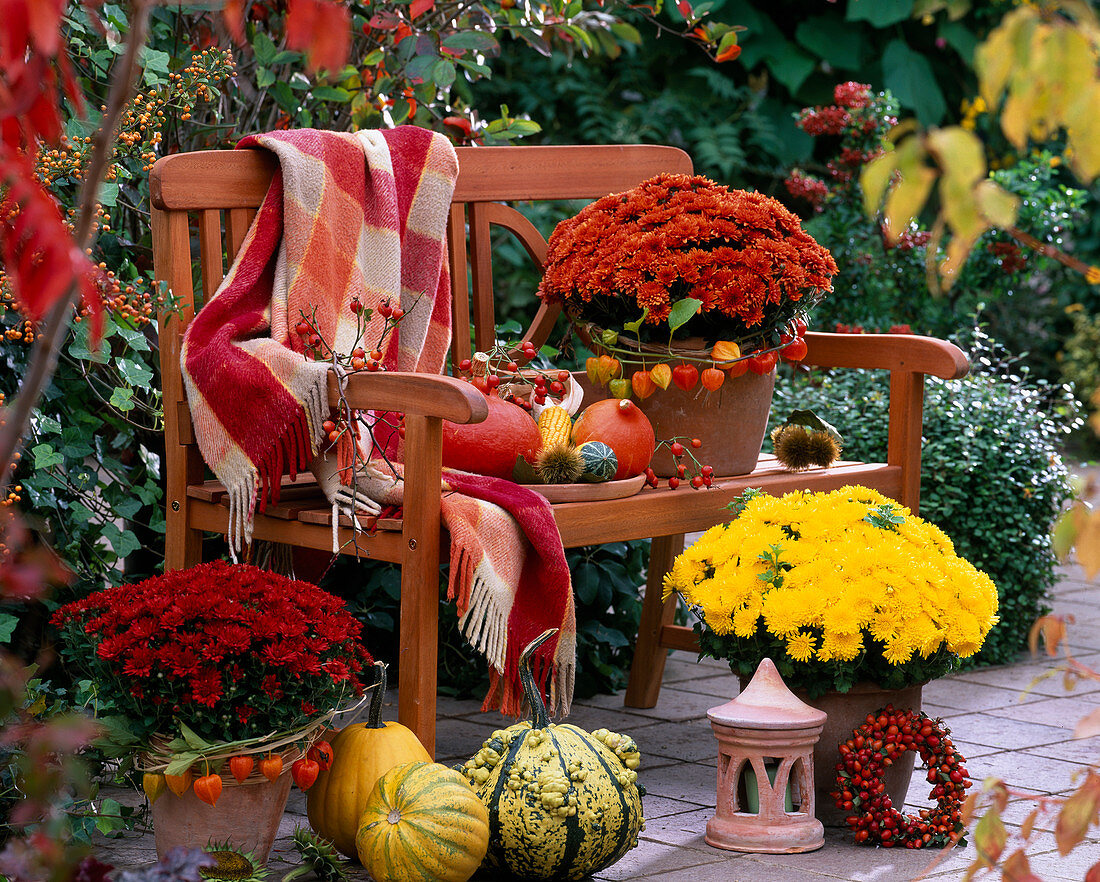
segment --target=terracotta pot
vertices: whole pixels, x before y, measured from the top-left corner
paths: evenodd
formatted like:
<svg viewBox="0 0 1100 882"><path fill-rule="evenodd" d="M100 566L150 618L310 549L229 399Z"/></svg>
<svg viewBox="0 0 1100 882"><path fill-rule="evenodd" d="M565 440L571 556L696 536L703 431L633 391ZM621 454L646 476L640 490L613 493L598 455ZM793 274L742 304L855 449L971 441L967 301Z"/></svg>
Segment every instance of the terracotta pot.
<svg viewBox="0 0 1100 882"><path fill-rule="evenodd" d="M236 847L253 853L258 862L265 863L271 851L289 797L291 778L288 768L275 782L252 778L239 785L233 778L223 776L223 788L215 807L203 802L190 789L180 798L166 791L153 803L152 812L157 855L160 859L172 848L179 845L201 849L211 842L229 841Z"/></svg>
<svg viewBox="0 0 1100 882"><path fill-rule="evenodd" d="M771 407L775 378L775 370L763 376L748 372L737 378L727 378L718 390L709 393L700 385L687 392L672 384L637 403L653 424L658 440L676 437L699 438L703 444L696 454L701 463L711 465L718 476L741 475L752 472L758 461ZM654 458L651 465L659 476L675 475L675 463L665 447Z"/></svg>
<svg viewBox="0 0 1100 882"><path fill-rule="evenodd" d="M796 691L797 695L808 704L826 712L828 716L822 734L814 751L816 814L825 826L846 827L844 819L847 813L837 808L829 793L835 786L835 768L839 760L839 745L851 737L854 729L864 722L866 716L890 704L899 709L920 710L923 684L900 690L885 690L873 684L859 683L846 693L831 692L813 700ZM914 770L917 753L907 750L884 774L886 789L894 806L900 810L904 802Z"/></svg>

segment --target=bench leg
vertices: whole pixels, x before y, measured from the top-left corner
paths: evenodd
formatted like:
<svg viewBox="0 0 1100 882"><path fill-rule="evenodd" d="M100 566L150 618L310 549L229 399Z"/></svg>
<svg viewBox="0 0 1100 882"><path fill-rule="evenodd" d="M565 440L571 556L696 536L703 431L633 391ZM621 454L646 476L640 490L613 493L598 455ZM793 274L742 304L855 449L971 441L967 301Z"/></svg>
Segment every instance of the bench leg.
<svg viewBox="0 0 1100 882"><path fill-rule="evenodd" d="M647 577L647 581L634 656L624 702L627 707L652 708L658 700L667 653L660 643L661 627L673 623L677 606L675 595L662 603L663 578L684 548L684 534L655 537L652 542Z"/></svg>
<svg viewBox="0 0 1100 882"><path fill-rule="evenodd" d="M403 520L404 558L402 562L399 638L399 689L398 720L413 731L431 756L435 756L440 560L440 515L441 421L410 415L406 416L406 452Z"/></svg>
<svg viewBox="0 0 1100 882"><path fill-rule="evenodd" d="M176 498L170 499L166 513L165 558L165 570L170 571L184 569L202 563L202 549L203 531L189 528L187 517L187 509L188 501L183 493L177 493ZM173 511L173 503L178 503L179 511Z"/></svg>

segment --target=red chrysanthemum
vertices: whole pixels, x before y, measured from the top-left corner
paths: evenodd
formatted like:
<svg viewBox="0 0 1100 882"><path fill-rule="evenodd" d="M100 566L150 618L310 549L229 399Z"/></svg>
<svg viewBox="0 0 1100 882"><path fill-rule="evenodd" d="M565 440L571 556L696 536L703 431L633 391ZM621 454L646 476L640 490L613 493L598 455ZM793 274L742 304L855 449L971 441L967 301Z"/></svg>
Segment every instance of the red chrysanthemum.
<svg viewBox="0 0 1100 882"><path fill-rule="evenodd" d="M97 592L57 610L52 621L62 632L62 650L91 677L146 740L156 733L174 735L182 721L204 738L223 741L296 730L323 709L334 707L364 689L358 674L374 662L359 640L361 628L340 599L313 586L251 567L216 562Z"/></svg>
<svg viewBox="0 0 1100 882"><path fill-rule="evenodd" d="M729 189L700 176L662 174L648 180L630 190L605 196L557 226L549 241L547 259L538 293L546 303L563 303L575 318L614 328L644 317L643 330L665 325L675 303L688 297L702 301L702 314L689 322L684 331L691 334L696 326L710 329L727 340L769 333L791 319L791 304L803 299L803 311L831 287L831 276L838 270L829 252L802 230L800 219L777 201L761 194Z"/></svg>

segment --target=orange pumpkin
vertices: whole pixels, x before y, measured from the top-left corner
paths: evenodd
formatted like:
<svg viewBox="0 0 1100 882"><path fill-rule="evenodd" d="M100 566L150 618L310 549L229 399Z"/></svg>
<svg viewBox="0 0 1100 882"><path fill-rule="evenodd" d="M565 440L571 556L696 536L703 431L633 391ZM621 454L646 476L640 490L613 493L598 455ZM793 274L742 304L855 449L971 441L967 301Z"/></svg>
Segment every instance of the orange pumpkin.
<svg viewBox="0 0 1100 882"><path fill-rule="evenodd" d="M655 450L655 433L647 416L629 399L607 399L593 403L575 421L572 439L577 446L589 441L600 441L610 446L615 453L619 465L614 477L615 481L642 473L649 464Z"/></svg>
<svg viewBox="0 0 1100 882"><path fill-rule="evenodd" d="M444 466L464 471L504 478L511 478L517 457L522 456L533 464L543 443L540 433L533 417L522 408L491 393L487 398L489 412L485 421L473 424L457 424L443 420L442 437L442 460Z"/></svg>

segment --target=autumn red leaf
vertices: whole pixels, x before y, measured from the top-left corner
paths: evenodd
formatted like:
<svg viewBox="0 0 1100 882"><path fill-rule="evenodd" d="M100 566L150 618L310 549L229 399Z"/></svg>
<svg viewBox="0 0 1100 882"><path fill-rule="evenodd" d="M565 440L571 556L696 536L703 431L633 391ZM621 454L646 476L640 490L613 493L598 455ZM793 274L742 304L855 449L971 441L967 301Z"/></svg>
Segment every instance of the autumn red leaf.
<svg viewBox="0 0 1100 882"><path fill-rule="evenodd" d="M1002 882L1041 882L1041 880L1031 872L1029 862L1026 855L1022 849L1017 849L1004 862L1002 866Z"/></svg>
<svg viewBox="0 0 1100 882"><path fill-rule="evenodd" d="M31 322L42 319L53 305L76 285L80 288L83 301L93 312L93 331L98 331L102 321L102 303L94 282L96 271L84 252L77 246L64 222L56 199L38 184L29 157L0 145L0 166L4 171L0 183L5 189L0 205L0 255L23 313Z"/></svg>
<svg viewBox="0 0 1100 882"><path fill-rule="evenodd" d="M1067 799L1060 812L1055 827L1055 840L1060 854L1066 855L1078 844L1083 841L1090 826L1097 823L1098 813L1100 809L1100 775L1090 770L1085 781L1078 790Z"/></svg>
<svg viewBox="0 0 1100 882"><path fill-rule="evenodd" d="M1007 833L1000 815L995 809L990 809L979 821L975 828L973 840L979 856L979 860L986 866L994 866L997 862L1004 849L1007 839Z"/></svg>
<svg viewBox="0 0 1100 882"><path fill-rule="evenodd" d="M246 38L244 27L244 17L246 0L225 0L223 8L223 18L227 28L234 41L243 44Z"/></svg>
<svg viewBox="0 0 1100 882"><path fill-rule="evenodd" d="M409 17L414 20L421 15L433 9L435 4L433 0L412 0L409 9Z"/></svg>
<svg viewBox="0 0 1100 882"><path fill-rule="evenodd" d="M1100 861L1097 861L1087 872L1084 878L1083 882L1100 882Z"/></svg>
<svg viewBox="0 0 1100 882"><path fill-rule="evenodd" d="M350 18L347 9L333 0L288 0L286 43L289 49L306 52L307 62L312 70L325 69L334 71L342 68L347 58L350 45Z"/></svg>

